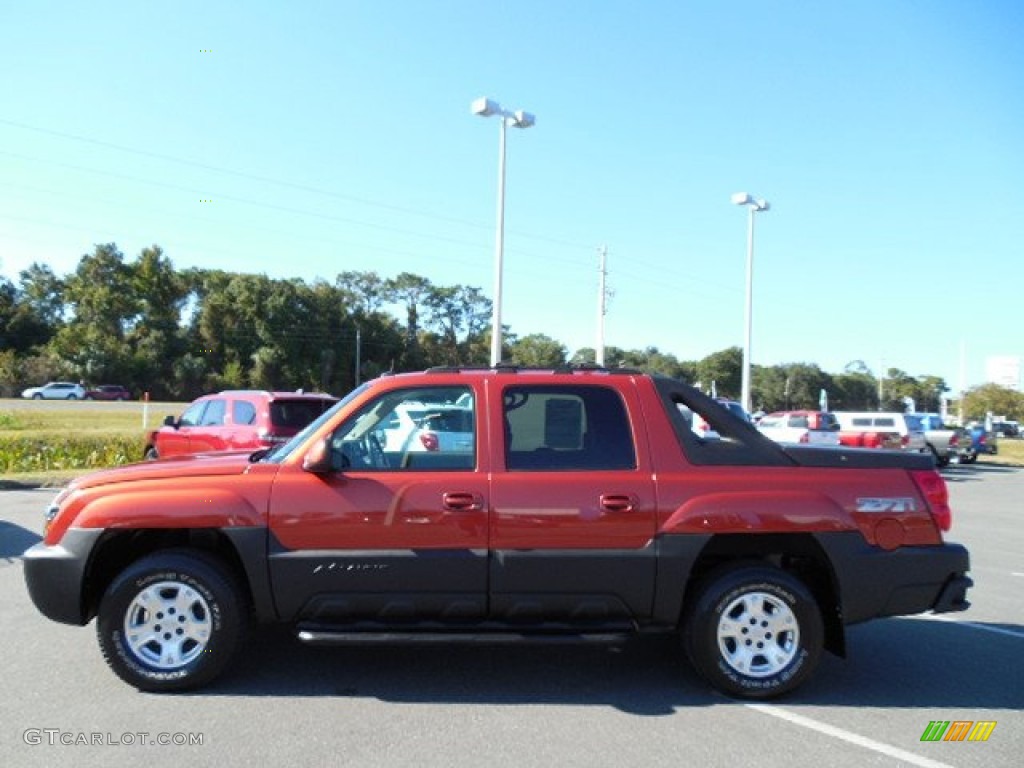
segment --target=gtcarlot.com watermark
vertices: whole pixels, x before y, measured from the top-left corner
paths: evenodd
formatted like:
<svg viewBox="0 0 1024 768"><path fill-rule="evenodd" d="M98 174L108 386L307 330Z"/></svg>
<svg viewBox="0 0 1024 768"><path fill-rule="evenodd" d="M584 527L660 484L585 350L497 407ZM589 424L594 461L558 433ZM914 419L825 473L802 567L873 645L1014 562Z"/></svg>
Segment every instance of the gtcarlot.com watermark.
<svg viewBox="0 0 1024 768"><path fill-rule="evenodd" d="M23 731L22 737L25 744L32 746L199 746L204 745L205 733L131 732L112 732L70 731L57 728L29 728Z"/></svg>

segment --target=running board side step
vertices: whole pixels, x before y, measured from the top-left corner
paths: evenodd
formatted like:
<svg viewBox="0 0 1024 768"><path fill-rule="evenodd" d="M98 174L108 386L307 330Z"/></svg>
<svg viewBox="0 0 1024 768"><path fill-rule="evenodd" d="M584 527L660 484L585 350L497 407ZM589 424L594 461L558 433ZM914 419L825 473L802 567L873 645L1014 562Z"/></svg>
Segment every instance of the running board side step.
<svg viewBox="0 0 1024 768"><path fill-rule="evenodd" d="M635 634L630 632L572 633L563 634L557 633L479 632L414 632L332 631L299 629L296 637L302 642L309 645L361 645L384 644L509 644L513 643L546 644L580 643L589 644L611 644L624 642Z"/></svg>

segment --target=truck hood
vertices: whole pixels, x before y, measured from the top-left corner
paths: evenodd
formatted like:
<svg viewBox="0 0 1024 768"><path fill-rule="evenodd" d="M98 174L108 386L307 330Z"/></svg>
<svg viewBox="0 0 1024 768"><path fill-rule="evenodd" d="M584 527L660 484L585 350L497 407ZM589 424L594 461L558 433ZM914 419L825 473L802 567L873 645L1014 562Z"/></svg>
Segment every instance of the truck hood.
<svg viewBox="0 0 1024 768"><path fill-rule="evenodd" d="M82 489L117 483L170 478L181 480L191 477L230 475L242 474L253 465L250 460L251 450L179 456L155 461L150 461L99 471L82 476L72 481L68 487L74 489Z"/></svg>

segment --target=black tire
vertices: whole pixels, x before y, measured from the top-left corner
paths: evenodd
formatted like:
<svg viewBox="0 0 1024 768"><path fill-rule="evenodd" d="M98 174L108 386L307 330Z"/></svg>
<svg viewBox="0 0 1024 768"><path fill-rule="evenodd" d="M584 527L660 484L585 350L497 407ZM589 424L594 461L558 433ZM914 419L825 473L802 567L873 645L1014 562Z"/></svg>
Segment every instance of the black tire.
<svg viewBox="0 0 1024 768"><path fill-rule="evenodd" d="M87 393L84 397L84 400L90 401L93 400L93 396L88 394Z"/></svg>
<svg viewBox="0 0 1024 768"><path fill-rule="evenodd" d="M41 400L43 399L43 395L39 393L36 393L32 395L32 399L37 400Z"/></svg>
<svg viewBox="0 0 1024 768"><path fill-rule="evenodd" d="M232 574L215 558L194 550L167 550L144 557L121 572L108 587L100 603L97 618L97 630L100 647L106 662L121 679L140 690L162 692L196 688L208 683L220 674L229 663L242 635L247 615L243 594ZM133 636L130 627L141 630Z"/></svg>
<svg viewBox="0 0 1024 768"><path fill-rule="evenodd" d="M77 400L77 396L73 394L69 394L67 398L69 401Z"/></svg>
<svg viewBox="0 0 1024 768"><path fill-rule="evenodd" d="M933 446L929 446L929 449L932 454L936 464L936 466L941 468L947 466L950 462L949 456L940 456L937 451Z"/></svg>
<svg viewBox="0 0 1024 768"><path fill-rule="evenodd" d="M159 457L157 450L154 445L146 448L143 458L147 461L157 460Z"/></svg>
<svg viewBox="0 0 1024 768"><path fill-rule="evenodd" d="M766 565L746 563L723 567L711 572L703 581L694 598L689 602L682 626L684 645L693 666L715 688L730 696L754 699L767 699L782 695L795 689L812 673L820 658L823 642L823 625L820 610L813 596L801 581L781 569Z"/></svg>

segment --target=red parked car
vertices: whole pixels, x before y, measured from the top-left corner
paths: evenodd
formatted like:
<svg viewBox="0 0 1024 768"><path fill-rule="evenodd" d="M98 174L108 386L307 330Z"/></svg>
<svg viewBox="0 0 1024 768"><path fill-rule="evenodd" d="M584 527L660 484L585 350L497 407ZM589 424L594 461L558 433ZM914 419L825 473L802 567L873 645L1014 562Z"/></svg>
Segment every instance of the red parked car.
<svg viewBox="0 0 1024 768"><path fill-rule="evenodd" d="M273 392L253 390L234 390L203 396L194 401L179 418L167 416L162 427L148 433L144 454L145 459L166 458L170 456L230 450L255 450L286 441L335 404L338 400L330 395L295 392Z"/></svg>
<svg viewBox="0 0 1024 768"><path fill-rule="evenodd" d="M121 401L125 401L133 399L130 391L126 388L120 385L114 385L104 384L85 390L84 399L89 400Z"/></svg>

